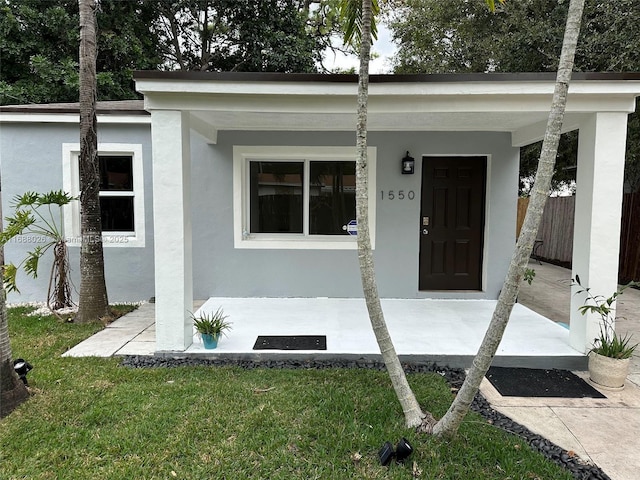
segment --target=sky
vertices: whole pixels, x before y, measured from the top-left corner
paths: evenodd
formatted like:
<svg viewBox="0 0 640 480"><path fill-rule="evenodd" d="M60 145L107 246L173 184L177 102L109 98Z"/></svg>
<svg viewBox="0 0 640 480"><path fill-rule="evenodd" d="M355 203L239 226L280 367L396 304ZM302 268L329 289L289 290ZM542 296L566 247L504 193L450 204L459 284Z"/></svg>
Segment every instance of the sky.
<svg viewBox="0 0 640 480"><path fill-rule="evenodd" d="M378 39L374 42L372 51L380 56L371 61L370 66L370 74L392 73L392 69L390 63L390 59L396 50L396 45L392 42L391 33L384 24L378 24ZM357 73L359 63L356 55L348 56L339 54L334 58L333 53L326 53L326 59L325 66L331 69L335 68L346 69L354 67Z"/></svg>

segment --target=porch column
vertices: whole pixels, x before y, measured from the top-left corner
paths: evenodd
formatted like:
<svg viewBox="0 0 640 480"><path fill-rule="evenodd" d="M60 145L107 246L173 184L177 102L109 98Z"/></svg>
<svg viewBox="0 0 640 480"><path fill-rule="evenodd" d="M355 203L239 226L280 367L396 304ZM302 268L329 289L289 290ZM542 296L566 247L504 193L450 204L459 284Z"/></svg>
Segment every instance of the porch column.
<svg viewBox="0 0 640 480"><path fill-rule="evenodd" d="M192 342L192 326L189 315L193 308L191 197L190 145L189 113L174 111L153 110L151 114L152 123L153 181L155 290L156 302L156 351L184 351Z"/></svg>
<svg viewBox="0 0 640 480"><path fill-rule="evenodd" d="M582 285L590 288L593 294L608 297L617 289L617 283L625 151L628 113L597 113L588 117L580 126L578 152L577 183L572 264L572 278L579 274ZM598 335L600 327L600 317L592 314L581 315L578 310L586 298L584 294L576 295L577 287L572 287L570 322L570 345L578 351L586 352L592 347L593 341Z"/></svg>

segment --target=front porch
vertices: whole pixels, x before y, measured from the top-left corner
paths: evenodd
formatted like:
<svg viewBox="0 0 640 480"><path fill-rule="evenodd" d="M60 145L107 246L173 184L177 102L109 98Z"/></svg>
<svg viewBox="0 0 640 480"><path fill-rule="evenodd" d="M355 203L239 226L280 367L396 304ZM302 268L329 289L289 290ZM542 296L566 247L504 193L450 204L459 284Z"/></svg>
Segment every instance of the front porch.
<svg viewBox="0 0 640 480"><path fill-rule="evenodd" d="M380 354L371 328L363 299L319 298L229 298L215 297L208 300L200 307L200 311L213 312L221 306L232 323L232 329L215 350L205 350L199 337L194 335L192 344L184 351L157 351L155 347L155 325L151 316L154 305L149 304L115 322L106 329L67 352L65 356L99 356L151 354L180 357L220 357L255 360L281 358L294 359L351 359L380 360ZM454 367L469 367L492 315L496 300L482 300L382 299L382 306L397 351L403 361L418 362L433 362ZM493 364L537 368L562 368L576 370L586 370L586 357L569 346L569 330L517 303ZM327 335L327 350L252 350L258 335Z"/></svg>
<svg viewBox="0 0 640 480"><path fill-rule="evenodd" d="M373 356L377 351L367 325L363 306L340 300L271 300L280 306L257 308L259 316L245 315L235 302L257 305L268 300L232 300L225 297L356 297L360 295L353 239L337 242L309 233L309 201L302 196L296 222L304 226L264 232L251 214L261 203L252 193L251 168L268 161L300 164L299 172L309 171L313 162L354 159L353 134L358 76L154 71L135 73L136 87L143 94L152 125L155 289L157 321L156 350L173 354L204 354L194 343L190 312L195 298L215 295L236 326L226 346L224 341L218 354L257 355L251 349L256 336L269 333L266 324L296 334L326 334L330 350L312 355L344 354ZM416 300L386 302L388 320L400 354L450 359L464 365L474 355L503 281L515 239L515 211L518 149L543 138L555 82L553 74L406 75L370 77L368 143L371 150L370 221L375 221L377 271L381 296L399 298L462 298L476 302L454 304ZM633 111L640 87L639 74L575 73L562 131L579 130L576 212L571 278L578 275L594 294L608 296L616 289L627 116ZM420 213L426 158L472 156L486 158L484 221L464 227L481 236L482 252L460 247L460 266L481 261L480 286L452 288L445 283L420 287L419 270L456 275L452 262L441 253L419 265L423 236L434 235L433 206ZM503 363L538 356L558 367L560 358L584 358L600 328L600 318L595 314L580 315L578 308L586 301L583 293L570 298L570 332L559 330L552 335L517 309L495 363ZM413 176L402 174L397 160L408 150L419 159Z"/></svg>

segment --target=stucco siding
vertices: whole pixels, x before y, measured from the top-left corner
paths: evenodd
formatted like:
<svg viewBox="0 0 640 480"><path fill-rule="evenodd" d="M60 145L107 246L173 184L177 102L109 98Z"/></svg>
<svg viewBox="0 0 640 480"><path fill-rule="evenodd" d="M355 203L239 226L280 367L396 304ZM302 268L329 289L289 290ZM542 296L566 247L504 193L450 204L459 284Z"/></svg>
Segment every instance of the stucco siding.
<svg viewBox="0 0 640 480"><path fill-rule="evenodd" d="M380 295L384 297L411 298L495 298L501 286L515 240L515 231L518 161L518 149L511 147L509 134L476 132L436 133L370 132L369 145L377 148L377 196L382 191L414 191L414 200L377 200L377 237L375 255ZM234 145L351 146L355 140L355 134L346 132L232 132L219 132L217 145L207 145L195 139L192 143L193 175L193 212L194 294L197 299L212 296L357 297L362 296L356 251L350 250L258 250L233 248L233 219L232 150ZM418 292L418 266L421 176L422 155L489 155L484 265L486 269L483 292ZM416 174L401 175L400 160L408 150L416 160Z"/></svg>
<svg viewBox="0 0 640 480"><path fill-rule="evenodd" d="M376 223L376 242L375 257L380 296L394 298L497 298L515 240L516 203L518 171L518 149L511 147L510 134L478 132L370 132L369 145L377 148ZM219 131L217 144L210 144L193 132L191 142L192 164L193 270L195 299L213 296L252 297L357 297L362 296L356 250L290 250L234 249L233 222L233 145L354 146L355 134L348 132L265 132ZM488 155L487 201L485 225L483 292L418 292L418 269L422 155ZM78 143L78 131L76 125L36 124L3 124L0 136L3 209L7 215L11 198L28 190L41 192L62 188L62 143ZM143 148L145 233L145 247L105 247L105 264L110 301L144 300L154 295L151 127L147 125L104 125L99 128L99 142L141 144ZM42 262L38 280L19 275L20 295L10 294L9 302L44 300L51 261L48 255ZM6 260L19 262L31 244L12 242L6 246ZM401 175L400 160L408 150L416 160L415 175ZM79 247L72 245L70 249L73 281L79 287ZM385 195L390 191L414 192L413 200L389 200Z"/></svg>
<svg viewBox="0 0 640 480"><path fill-rule="evenodd" d="M0 164L2 176L2 206L5 217L11 212L10 203L14 197L28 191L45 192L63 188L63 172L62 143L79 143L79 131L76 124L63 124L3 123L0 129ZM147 300L154 292L152 184L152 157L149 125L100 125L98 133L98 143L120 143L141 144L143 152L144 186L145 246L133 248L105 246L104 250L107 287L110 302ZM42 258L37 279L33 279L20 272L18 278L19 294L11 293L8 297L8 302L45 301L52 255L48 251L46 256ZM17 240L9 243L5 249L6 261L20 262L33 244ZM69 249L73 284L79 290L79 244L70 244ZM73 296L77 301L77 292Z"/></svg>

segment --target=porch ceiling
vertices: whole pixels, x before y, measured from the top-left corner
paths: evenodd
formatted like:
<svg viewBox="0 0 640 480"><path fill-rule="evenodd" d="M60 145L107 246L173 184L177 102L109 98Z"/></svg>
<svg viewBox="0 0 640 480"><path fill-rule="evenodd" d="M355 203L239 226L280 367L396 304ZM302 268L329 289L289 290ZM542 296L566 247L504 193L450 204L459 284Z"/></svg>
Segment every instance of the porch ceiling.
<svg viewBox="0 0 640 480"><path fill-rule="evenodd" d="M545 121L548 114L541 112L385 112L369 109L368 127L369 131L504 131L513 132ZM203 122L210 128L218 131L227 130L260 130L327 131L355 131L356 113L320 112L281 112L191 111L192 117ZM576 129L579 115L574 114L567 117L567 125L573 126L567 130ZM352 109L355 111L355 102Z"/></svg>
<svg viewBox="0 0 640 480"><path fill-rule="evenodd" d="M190 112L197 131L212 139L222 130L286 130L353 131L356 125L357 77L350 75L236 74L200 72L136 72L137 89L145 94L145 109L150 110L177 110ZM502 131L512 133L514 145L522 145L540 138L544 130L554 88L554 76L546 74L474 74L468 75L371 76L368 128L373 131ZM640 95L640 74L575 74L571 85L564 127L565 131L577 128L584 116L598 112L632 112L635 107L635 97Z"/></svg>

